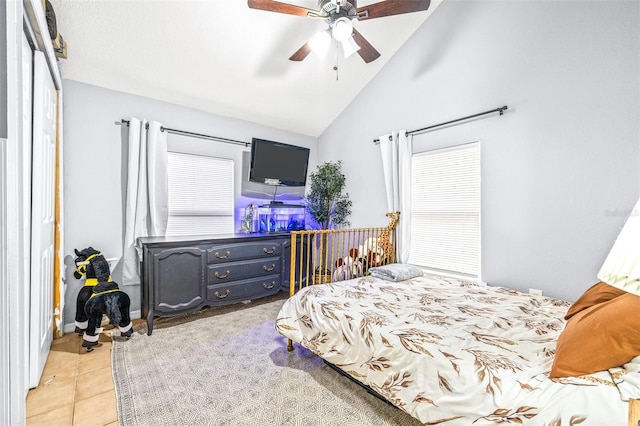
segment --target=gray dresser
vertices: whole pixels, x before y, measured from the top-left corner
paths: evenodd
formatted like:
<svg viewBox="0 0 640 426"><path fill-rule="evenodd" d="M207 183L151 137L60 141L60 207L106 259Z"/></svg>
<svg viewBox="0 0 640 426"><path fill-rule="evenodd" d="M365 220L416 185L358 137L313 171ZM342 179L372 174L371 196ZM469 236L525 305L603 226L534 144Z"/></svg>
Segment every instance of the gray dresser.
<svg viewBox="0 0 640 426"><path fill-rule="evenodd" d="M191 312L205 306L214 306L236 303L272 295L280 291L289 292L290 237L288 233L278 234L237 234L221 236L174 237L151 237L139 238L137 244L142 250L141 278L142 282L142 313L147 322L149 336L153 331L153 316L172 316Z"/></svg>

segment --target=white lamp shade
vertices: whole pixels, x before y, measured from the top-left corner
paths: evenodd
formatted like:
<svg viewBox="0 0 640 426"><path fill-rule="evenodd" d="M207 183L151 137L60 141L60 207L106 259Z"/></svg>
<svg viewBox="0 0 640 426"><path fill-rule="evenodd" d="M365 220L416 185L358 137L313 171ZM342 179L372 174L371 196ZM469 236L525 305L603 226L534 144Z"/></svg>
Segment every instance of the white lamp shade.
<svg viewBox="0 0 640 426"><path fill-rule="evenodd" d="M334 22L332 28L332 34L335 39L341 42L346 40L352 36L353 30L353 25L350 19L345 17L341 17Z"/></svg>
<svg viewBox="0 0 640 426"><path fill-rule="evenodd" d="M355 41L352 36L341 42L343 49L345 59L346 58L357 52L360 48L360 47Z"/></svg>
<svg viewBox="0 0 640 426"><path fill-rule="evenodd" d="M326 54L331 43L331 36L327 30L321 31L315 34L309 42L309 46L312 50L315 53L322 57L326 56Z"/></svg>
<svg viewBox="0 0 640 426"><path fill-rule="evenodd" d="M614 287L619 288L633 294L640 295L640 199L630 214L597 276L602 281Z"/></svg>

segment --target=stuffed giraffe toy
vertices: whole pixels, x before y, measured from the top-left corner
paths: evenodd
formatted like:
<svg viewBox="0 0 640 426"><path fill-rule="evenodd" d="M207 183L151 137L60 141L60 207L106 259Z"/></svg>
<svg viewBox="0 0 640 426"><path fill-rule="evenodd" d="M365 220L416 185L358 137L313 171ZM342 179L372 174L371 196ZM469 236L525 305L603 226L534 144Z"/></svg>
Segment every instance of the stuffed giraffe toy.
<svg viewBox="0 0 640 426"><path fill-rule="evenodd" d="M395 231L396 228L399 221L400 212L390 212L385 215L390 218L390 222L387 227L383 230L379 238L378 243L382 250L382 258L379 262L381 264L388 260L392 262L395 261L395 244L391 240L391 233Z"/></svg>
<svg viewBox="0 0 640 426"><path fill-rule="evenodd" d="M395 230L399 221L400 212L391 212L386 214L390 221L386 228L383 229L377 237L371 237L367 239L358 247L358 251L366 270L371 267L378 266L395 261L395 244L391 237L391 235Z"/></svg>

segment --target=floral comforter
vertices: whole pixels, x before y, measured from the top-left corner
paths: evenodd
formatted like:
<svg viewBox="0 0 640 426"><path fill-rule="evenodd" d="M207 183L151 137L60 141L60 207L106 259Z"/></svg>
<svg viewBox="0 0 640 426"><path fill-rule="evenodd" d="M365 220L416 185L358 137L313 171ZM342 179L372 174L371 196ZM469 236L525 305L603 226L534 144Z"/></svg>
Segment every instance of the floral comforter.
<svg viewBox="0 0 640 426"><path fill-rule="evenodd" d="M482 286L468 282L433 276L424 276L396 283L369 277L307 287L285 302L276 320L276 330L282 335L300 344L377 392L396 406L427 425L468 425L523 424L556 426L571 425L623 425L627 423L628 403L622 401L619 392L608 371L572 379L549 379L556 341L564 326L563 316L570 304L556 299L525 294L503 288Z"/></svg>

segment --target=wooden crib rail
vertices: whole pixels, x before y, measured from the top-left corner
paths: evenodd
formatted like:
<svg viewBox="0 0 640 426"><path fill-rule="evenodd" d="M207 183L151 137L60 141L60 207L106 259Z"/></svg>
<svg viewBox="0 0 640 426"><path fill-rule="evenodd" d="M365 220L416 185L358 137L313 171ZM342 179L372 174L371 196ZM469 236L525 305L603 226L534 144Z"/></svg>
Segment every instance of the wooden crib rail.
<svg viewBox="0 0 640 426"><path fill-rule="evenodd" d="M370 267L396 262L396 238L395 231L398 220L399 212L386 214L392 219L387 227L296 231L291 231L291 260L289 276L290 296L294 295L297 291L309 285L334 282L366 275Z"/></svg>

